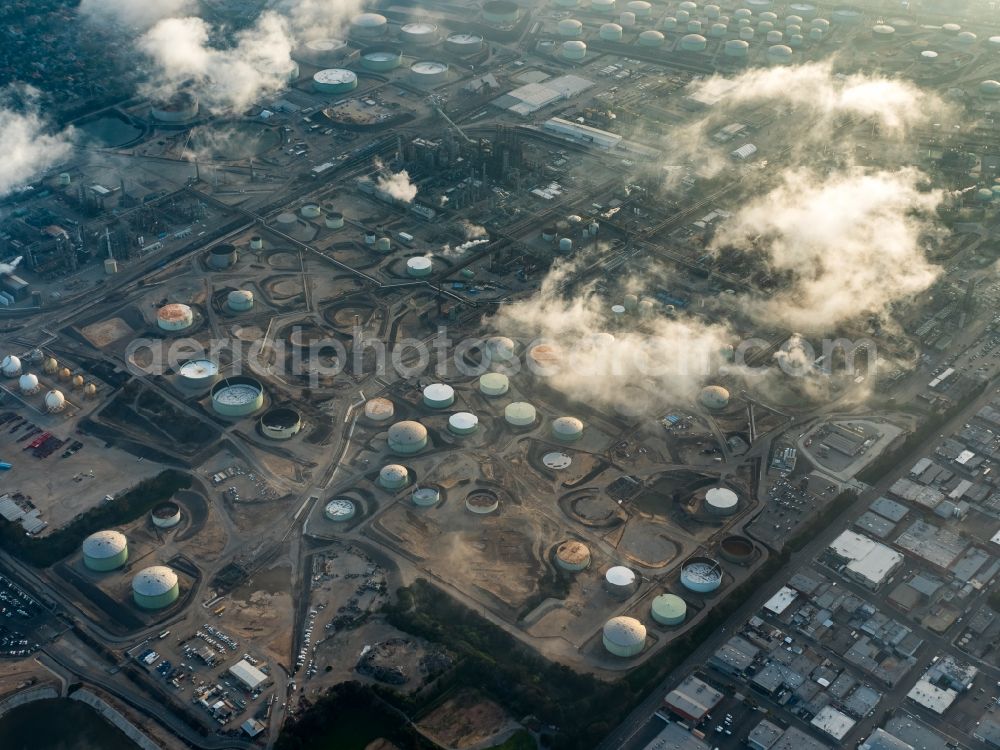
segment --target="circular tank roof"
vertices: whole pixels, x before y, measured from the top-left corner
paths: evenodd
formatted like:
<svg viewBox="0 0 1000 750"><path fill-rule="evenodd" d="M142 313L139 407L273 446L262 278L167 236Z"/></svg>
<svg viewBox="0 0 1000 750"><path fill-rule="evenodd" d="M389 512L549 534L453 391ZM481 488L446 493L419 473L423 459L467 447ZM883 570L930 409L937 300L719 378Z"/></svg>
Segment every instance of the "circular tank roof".
<svg viewBox="0 0 1000 750"><path fill-rule="evenodd" d="M565 41L562 46L564 50L571 51L585 51L587 48L585 43L581 41L577 40Z"/></svg>
<svg viewBox="0 0 1000 750"><path fill-rule="evenodd" d="M466 34L461 33L448 36L446 41L454 45L480 45L483 41L483 37L475 34Z"/></svg>
<svg viewBox="0 0 1000 750"><path fill-rule="evenodd" d="M667 593L657 596L652 603L652 610L654 614L664 619L675 619L685 617L687 606L682 598L674 594Z"/></svg>
<svg viewBox="0 0 1000 750"><path fill-rule="evenodd" d="M457 431L470 431L476 428L479 420L477 416L468 412L457 412L449 417L449 425Z"/></svg>
<svg viewBox="0 0 1000 750"><path fill-rule="evenodd" d="M573 434L581 432L584 428L583 422L577 418L566 416L557 418L553 423L553 430L561 434Z"/></svg>
<svg viewBox="0 0 1000 750"><path fill-rule="evenodd" d="M634 647L645 643L646 636L646 627L635 618L620 616L608 620L603 629L603 637L616 646L625 647Z"/></svg>
<svg viewBox="0 0 1000 750"><path fill-rule="evenodd" d="M219 367L215 362L205 359L196 359L184 363L179 369L179 373L183 376L189 378L206 378L215 376L219 371Z"/></svg>
<svg viewBox="0 0 1000 750"><path fill-rule="evenodd" d="M82 551L85 556L96 559L101 559L113 557L127 548L127 540L124 534L115 530L104 530L93 533L82 542Z"/></svg>
<svg viewBox="0 0 1000 750"><path fill-rule="evenodd" d="M374 50L368 52L363 55L363 59L373 62L384 62L399 59L399 54L392 50Z"/></svg>
<svg viewBox="0 0 1000 750"><path fill-rule="evenodd" d="M142 570L132 579L132 588L134 592L143 596L154 597L161 595L171 590L178 582L178 578L173 570L165 566L152 566Z"/></svg>
<svg viewBox="0 0 1000 750"><path fill-rule="evenodd" d="M419 422L407 420L396 423L391 426L388 431L388 440L396 444L403 445L417 444L427 440L427 429Z"/></svg>
<svg viewBox="0 0 1000 750"><path fill-rule="evenodd" d="M265 427L273 429L288 429L299 423L301 419L300 414L294 409L286 407L282 407L273 409L265 413L261 419L261 422Z"/></svg>
<svg viewBox="0 0 1000 750"><path fill-rule="evenodd" d="M560 452L551 452L545 454L542 458L542 462L547 468L555 470L562 470L568 468L572 463L572 458L567 454Z"/></svg>
<svg viewBox="0 0 1000 750"><path fill-rule="evenodd" d="M355 505L351 500L344 498L334 498L327 503L324 510L325 514L331 518L349 518L355 514Z"/></svg>
<svg viewBox="0 0 1000 750"><path fill-rule="evenodd" d="M321 70L314 74L313 79L316 83L326 85L349 84L357 81L357 75L352 71L345 69L334 68Z"/></svg>
<svg viewBox="0 0 1000 750"><path fill-rule="evenodd" d="M573 540L567 540L560 544L556 553L559 559L567 563L579 565L587 561L590 557L590 552L586 545L579 541Z"/></svg>
<svg viewBox="0 0 1000 750"><path fill-rule="evenodd" d="M337 39L316 39L306 43L305 47L311 51L319 53L337 51L347 46L345 41Z"/></svg>
<svg viewBox="0 0 1000 750"><path fill-rule="evenodd" d="M160 308L157 315L160 320L170 322L179 322L191 318L193 314L191 309L188 305L176 303L171 303Z"/></svg>
<svg viewBox="0 0 1000 750"><path fill-rule="evenodd" d="M365 405L365 417L379 421L389 419L394 413L394 404L388 399L379 397L369 400Z"/></svg>
<svg viewBox="0 0 1000 750"><path fill-rule="evenodd" d="M426 400L433 402L442 402L452 400L455 393L452 386L442 383L434 383L425 387L423 391L423 395Z"/></svg>
<svg viewBox="0 0 1000 750"><path fill-rule="evenodd" d="M407 34L417 35L428 34L432 34L437 31L437 27L433 24L422 22L416 22L412 23L408 23L401 26L401 31Z"/></svg>
<svg viewBox="0 0 1000 750"><path fill-rule="evenodd" d="M398 483L405 482L408 476L408 471L404 466L397 464L390 464L383 467L380 471L380 480Z"/></svg>
<svg viewBox="0 0 1000 750"><path fill-rule="evenodd" d="M429 258L421 256L422 257L414 257L409 259L406 264L408 269L412 271L425 271L432 267L432 260ZM414 66L415 66L420 63L415 63ZM422 71L426 73L431 71Z"/></svg>
<svg viewBox="0 0 1000 750"><path fill-rule="evenodd" d="M721 487L715 487L708 490L705 498L707 503L712 506L719 509L731 509L736 507L738 503L738 497L736 493L729 488Z"/></svg>
<svg viewBox="0 0 1000 750"><path fill-rule="evenodd" d="M241 406L254 402L259 398L262 391L261 385L247 378L247 382L235 382L223 381L213 392L213 400L220 405L233 406Z"/></svg>
<svg viewBox="0 0 1000 750"><path fill-rule="evenodd" d="M436 61L418 61L412 64L410 69L413 73L421 75L440 75L448 71L448 67L447 63ZM421 260L427 260L429 265L429 259L424 258Z"/></svg>
<svg viewBox="0 0 1000 750"><path fill-rule="evenodd" d="M388 23L385 16L377 13L363 13L356 16L352 19L352 24L356 26L372 28L382 26Z"/></svg>
<svg viewBox="0 0 1000 750"><path fill-rule="evenodd" d="M636 575L634 571L624 566L614 566L609 568L605 575L605 580L610 584L616 586L630 586L634 584L636 580Z"/></svg>

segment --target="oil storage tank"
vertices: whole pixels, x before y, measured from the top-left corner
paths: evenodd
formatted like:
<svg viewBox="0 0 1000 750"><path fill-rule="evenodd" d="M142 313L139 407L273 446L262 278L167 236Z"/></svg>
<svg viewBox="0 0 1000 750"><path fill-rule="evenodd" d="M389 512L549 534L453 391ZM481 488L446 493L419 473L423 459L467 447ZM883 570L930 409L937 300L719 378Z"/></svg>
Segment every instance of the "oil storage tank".
<svg viewBox="0 0 1000 750"><path fill-rule="evenodd" d="M388 399L379 397L371 399L365 403L364 414L366 418L375 422L385 422L392 418L395 410L393 402Z"/></svg>
<svg viewBox="0 0 1000 750"><path fill-rule="evenodd" d="M264 436L274 440L287 440L299 433L302 427L302 421L301 416L297 410L287 407L280 407L268 410L261 418L260 423L261 432Z"/></svg>
<svg viewBox="0 0 1000 750"><path fill-rule="evenodd" d="M729 516L735 514L738 509L738 497L737 493L726 487L713 487L708 490L705 496L704 507L707 513L718 516Z"/></svg>
<svg viewBox="0 0 1000 750"><path fill-rule="evenodd" d="M664 626L677 626L685 621L687 606L683 599L671 593L665 593L654 598L651 604L651 615L654 621Z"/></svg>
<svg viewBox="0 0 1000 750"><path fill-rule="evenodd" d="M585 59L587 54L587 46L583 41L577 40L565 41L561 48L561 53L563 58L570 61L580 61Z"/></svg>
<svg viewBox="0 0 1000 750"><path fill-rule="evenodd" d="M409 455L417 453L427 447L428 435L426 428L419 422L408 420L396 423L389 428L387 440L389 449L398 455Z"/></svg>
<svg viewBox="0 0 1000 750"><path fill-rule="evenodd" d="M348 93L358 87L358 77L353 71L341 68L330 68L321 70L314 74L312 81L313 90L319 93L336 95Z"/></svg>
<svg viewBox="0 0 1000 750"><path fill-rule="evenodd" d="M178 381L180 385L193 390L206 390L217 381L219 373L219 365L210 359L193 359L182 364L178 371Z"/></svg>
<svg viewBox="0 0 1000 750"><path fill-rule="evenodd" d="M162 609L177 601L179 594L179 582L176 573L167 566L152 566L144 569L137 574L132 581L133 598L136 604L143 609L152 610Z"/></svg>
<svg viewBox="0 0 1000 750"><path fill-rule="evenodd" d="M173 303L162 306L157 313L157 325L162 330L172 332L181 331L190 328L194 322L194 312L189 305Z"/></svg>
<svg viewBox="0 0 1000 750"><path fill-rule="evenodd" d="M434 383L425 387L423 391L423 404L429 408L436 409L447 408L453 404L455 399L455 392L453 387L443 383Z"/></svg>
<svg viewBox="0 0 1000 750"><path fill-rule="evenodd" d="M83 562L88 569L97 572L106 572L122 567L128 559L128 552L127 539L121 532L114 530L102 530L87 536L82 544Z"/></svg>
<svg viewBox="0 0 1000 750"><path fill-rule="evenodd" d="M425 86L434 86L439 85L447 81L449 76L449 67L447 63L439 61L429 60L420 60L412 64L410 68L410 81L418 85Z"/></svg>
<svg viewBox="0 0 1000 750"><path fill-rule="evenodd" d="M683 565L680 578L682 585L690 591L703 594L714 592L722 585L722 571L718 562L708 557L693 557Z"/></svg>
<svg viewBox="0 0 1000 750"><path fill-rule="evenodd" d="M564 442L575 442L582 438L584 430L584 426L582 421L574 417L566 417L557 418L552 425L552 433L555 438Z"/></svg>
<svg viewBox="0 0 1000 750"><path fill-rule="evenodd" d="M233 312L246 312L252 310L254 305L254 297L253 292L246 290L233 290L227 296L227 307Z"/></svg>
<svg viewBox="0 0 1000 750"><path fill-rule="evenodd" d="M484 41L482 36L475 34L459 33L448 36L445 41L445 49L450 52L457 55L465 56L477 53L481 51L483 47Z"/></svg>
<svg viewBox="0 0 1000 750"><path fill-rule="evenodd" d="M486 373L480 377L479 384L479 388L481 393L486 396L495 398L503 395L507 393L509 389L509 377L501 373Z"/></svg>
<svg viewBox="0 0 1000 750"><path fill-rule="evenodd" d="M600 27L599 36L601 40L615 42L621 41L623 36L623 30L621 26L615 23L605 23Z"/></svg>
<svg viewBox="0 0 1000 750"><path fill-rule="evenodd" d="M264 389L261 383L255 379L247 376L231 376L220 381L213 387L211 400L213 409L219 415L230 417L241 417L250 415L262 408L264 401Z"/></svg>
<svg viewBox="0 0 1000 750"><path fill-rule="evenodd" d="M615 597L623 599L627 598L635 592L638 584L638 580L634 571L624 566L613 566L606 570L604 584L606 590Z"/></svg>
<svg viewBox="0 0 1000 750"><path fill-rule="evenodd" d="M484 21L491 25L503 27L513 25L517 23L520 12L519 6L511 0L489 0L482 5L482 16Z"/></svg>
<svg viewBox="0 0 1000 750"><path fill-rule="evenodd" d="M402 53L399 48L390 46L373 46L361 51L361 65L367 70L374 72L387 72L398 68L402 62Z"/></svg>
<svg viewBox="0 0 1000 750"><path fill-rule="evenodd" d="M707 40L702 36L698 34L688 34L681 39L680 44L680 50L687 52L698 52L705 51L707 47Z"/></svg>
<svg viewBox="0 0 1000 750"><path fill-rule="evenodd" d="M151 512L151 521L155 527L163 529L175 527L181 522L181 510L179 505L174 502L165 502L155 506Z"/></svg>
<svg viewBox="0 0 1000 750"><path fill-rule="evenodd" d="M351 19L350 29L352 36L359 38L370 39L382 37L387 32L388 24L386 17L377 13L362 13Z"/></svg>
<svg viewBox="0 0 1000 750"><path fill-rule="evenodd" d="M536 418L536 410L534 406L526 402L514 402L505 406L505 421L512 426L517 427L528 427L534 425Z"/></svg>
<svg viewBox="0 0 1000 750"><path fill-rule="evenodd" d="M208 256L208 265L212 268L218 270L222 270L230 268L236 264L238 259L237 249L234 245L225 243L214 246L210 250Z"/></svg>
<svg viewBox="0 0 1000 750"><path fill-rule="evenodd" d="M556 550L555 557L556 563L561 569L572 572L579 572L589 567L591 560L591 555L587 546L582 542L575 540L568 540L561 543Z"/></svg>
<svg viewBox="0 0 1000 750"><path fill-rule="evenodd" d="M293 52L293 57L300 62L306 63L313 66L323 68L334 66L340 62L348 53L349 49L346 42L341 39L315 39L307 42Z"/></svg>
<svg viewBox="0 0 1000 750"><path fill-rule="evenodd" d="M636 619L628 617L614 617L607 621L602 631L602 641L606 650L614 656L625 658L633 657L641 653L645 647L646 629L644 625Z"/></svg>
<svg viewBox="0 0 1000 750"><path fill-rule="evenodd" d="M399 37L401 42L414 46L432 46L438 41L438 27L432 23L418 22L404 24L400 29Z"/></svg>
<svg viewBox="0 0 1000 750"><path fill-rule="evenodd" d="M324 514L327 519L336 523L342 523L350 520L354 518L356 514L356 506L354 502L348 498L338 497L330 500L326 505L324 509Z"/></svg>
<svg viewBox="0 0 1000 750"><path fill-rule="evenodd" d="M388 490L397 490L406 486L409 482L409 472L404 466L397 464L390 464L383 467L380 471L378 479L379 485Z"/></svg>

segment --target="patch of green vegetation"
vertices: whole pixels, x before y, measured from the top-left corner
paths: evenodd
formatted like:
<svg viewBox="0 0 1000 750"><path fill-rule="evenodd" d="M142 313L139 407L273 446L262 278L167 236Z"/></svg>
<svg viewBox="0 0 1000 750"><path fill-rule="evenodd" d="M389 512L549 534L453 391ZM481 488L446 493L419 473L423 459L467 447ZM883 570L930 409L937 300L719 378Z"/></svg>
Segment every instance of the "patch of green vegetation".
<svg viewBox="0 0 1000 750"><path fill-rule="evenodd" d="M97 531L127 523L151 511L154 506L171 498L177 491L191 487L191 478L186 474L169 468L156 476L145 480L108 503L99 505L78 516L68 525L42 538L27 537L19 523L0 519L0 547L21 560L36 567L48 567L78 550L84 538Z"/></svg>
<svg viewBox="0 0 1000 750"><path fill-rule="evenodd" d="M504 742L498 745L493 746L488 750L537 750L537 745L531 734L527 731L522 729L516 732Z"/></svg>

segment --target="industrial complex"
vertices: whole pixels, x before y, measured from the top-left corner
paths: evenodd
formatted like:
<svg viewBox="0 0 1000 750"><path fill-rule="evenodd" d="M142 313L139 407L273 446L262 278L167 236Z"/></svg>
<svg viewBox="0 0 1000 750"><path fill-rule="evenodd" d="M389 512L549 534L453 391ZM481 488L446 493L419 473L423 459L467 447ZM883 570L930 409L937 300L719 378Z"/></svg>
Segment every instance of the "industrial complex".
<svg viewBox="0 0 1000 750"><path fill-rule="evenodd" d="M0 58L14 84L0 99L0 140L12 166L0 170L0 738L24 701L82 699L143 748L569 748L608 750L1000 748L1000 347L1000 11L991 0L829 3L576 0L330 4L167 3L148 12L125 0L55 1L0 10L11 38Z"/></svg>

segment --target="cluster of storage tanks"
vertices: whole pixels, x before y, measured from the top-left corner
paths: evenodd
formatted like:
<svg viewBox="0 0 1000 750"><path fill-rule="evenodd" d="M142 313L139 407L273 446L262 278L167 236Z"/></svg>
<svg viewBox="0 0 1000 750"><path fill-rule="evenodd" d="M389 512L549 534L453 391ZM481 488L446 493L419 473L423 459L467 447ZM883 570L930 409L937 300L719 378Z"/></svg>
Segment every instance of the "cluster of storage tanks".
<svg viewBox="0 0 1000 750"><path fill-rule="evenodd" d="M133 577L131 586L134 604L145 610L160 610L176 602L179 597L179 581L175 572L167 566L157 565L144 568ZM124 566L128 559L128 544L125 535L115 530L103 530L90 535L83 542L81 548L84 566L95 573L111 572ZM180 522L180 510L175 504L165 504L154 509L153 523L161 528L168 528Z"/></svg>
<svg viewBox="0 0 1000 750"><path fill-rule="evenodd" d="M35 396L41 391L42 385L37 375L26 371L21 358L16 355L7 355L0 362L0 374L9 379L17 378L17 389L22 396ZM41 369L43 373L68 384L75 391L81 392L87 399L97 397L97 388L95 384L86 382L82 374L73 374L70 369L63 367L52 357L42 359ZM51 388L44 396L43 403L47 413L61 413L68 403L64 394L59 388ZM41 353L35 353L39 358Z"/></svg>

